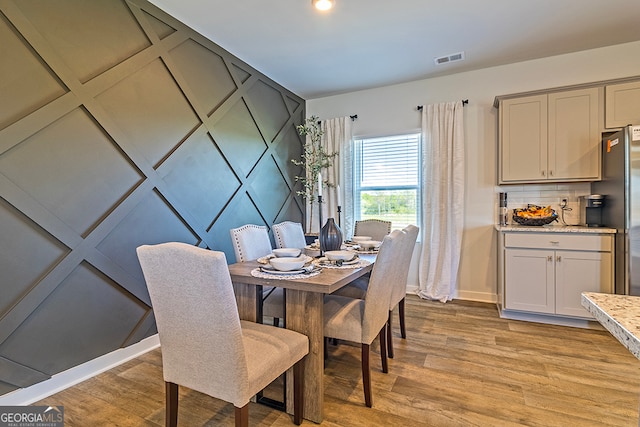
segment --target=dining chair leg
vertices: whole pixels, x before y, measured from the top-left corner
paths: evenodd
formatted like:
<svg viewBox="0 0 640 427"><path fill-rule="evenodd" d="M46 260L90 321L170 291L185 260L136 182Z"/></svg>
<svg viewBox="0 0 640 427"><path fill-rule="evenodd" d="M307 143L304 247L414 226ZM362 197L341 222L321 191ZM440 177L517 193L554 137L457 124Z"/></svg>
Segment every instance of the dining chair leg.
<svg viewBox="0 0 640 427"><path fill-rule="evenodd" d="M294 424L299 426L302 422L304 412L304 358L295 364L294 367L293 379L294 383Z"/></svg>
<svg viewBox="0 0 640 427"><path fill-rule="evenodd" d="M249 415L249 403L240 408L234 406L235 423L235 427L248 427Z"/></svg>
<svg viewBox="0 0 640 427"><path fill-rule="evenodd" d="M361 356L362 368L363 384L365 399L365 405L368 407L372 407L371 383L370 366L369 356L370 354L370 345L362 343L361 346Z"/></svg>
<svg viewBox="0 0 640 427"><path fill-rule="evenodd" d="M390 309L387 324L387 337L388 357L393 359L394 355L392 337L392 326L391 328L392 320L392 312Z"/></svg>
<svg viewBox="0 0 640 427"><path fill-rule="evenodd" d="M387 347L386 339L387 331L387 325L385 324L381 330L379 334L380 344L381 362L382 366L382 373L388 373Z"/></svg>
<svg viewBox="0 0 640 427"><path fill-rule="evenodd" d="M403 298L399 303L398 305L399 309L399 316L401 335L403 339L406 339L405 317L405 298Z"/></svg>
<svg viewBox="0 0 640 427"><path fill-rule="evenodd" d="M165 427L177 427L178 405L178 385L175 383L165 382L165 391L166 395L165 398L166 402L165 421Z"/></svg>

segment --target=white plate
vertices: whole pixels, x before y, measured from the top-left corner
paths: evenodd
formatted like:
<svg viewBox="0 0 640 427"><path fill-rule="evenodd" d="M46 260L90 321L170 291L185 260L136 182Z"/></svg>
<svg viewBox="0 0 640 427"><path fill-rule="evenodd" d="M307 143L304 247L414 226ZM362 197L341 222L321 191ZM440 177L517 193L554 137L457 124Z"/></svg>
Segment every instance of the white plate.
<svg viewBox="0 0 640 427"><path fill-rule="evenodd" d="M357 263L361 260L357 254L356 255L352 260L348 261L344 261L343 260L342 265L352 265ZM331 261L327 258L323 256L317 260L321 263L325 263L328 264L337 265L336 261Z"/></svg>
<svg viewBox="0 0 640 427"><path fill-rule="evenodd" d="M256 261L261 264L265 264L269 265L269 261L270 259L275 257L275 255L271 254L268 255L263 257L258 258ZM313 258L307 255L299 255L301 256L305 256L305 265L313 260Z"/></svg>
<svg viewBox="0 0 640 427"><path fill-rule="evenodd" d="M304 273L306 271L303 269L294 270L288 271L282 271L267 267L260 267L261 271L269 274L282 275L292 275Z"/></svg>

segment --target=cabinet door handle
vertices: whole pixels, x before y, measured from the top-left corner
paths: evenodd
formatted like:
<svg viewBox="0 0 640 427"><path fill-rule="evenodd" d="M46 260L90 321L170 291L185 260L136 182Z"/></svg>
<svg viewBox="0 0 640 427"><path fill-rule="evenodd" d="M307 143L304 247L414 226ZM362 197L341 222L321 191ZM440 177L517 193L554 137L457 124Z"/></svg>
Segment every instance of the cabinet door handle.
<svg viewBox="0 0 640 427"><path fill-rule="evenodd" d="M561 257L559 254L556 259L558 261L556 262L561 262Z"/></svg>
<svg viewBox="0 0 640 427"><path fill-rule="evenodd" d="M541 171L541 174L544 178L545 174L545 171Z"/></svg>
<svg viewBox="0 0 640 427"><path fill-rule="evenodd" d="M551 169L549 172L549 176L553 176L553 172Z"/></svg>
<svg viewBox="0 0 640 427"><path fill-rule="evenodd" d="M561 242L557 241L550 241L550 244L555 245L557 245Z"/></svg>
<svg viewBox="0 0 640 427"><path fill-rule="evenodd" d="M553 260L552 256L549 255L547 258L548 263L549 262L552 262Z"/></svg>

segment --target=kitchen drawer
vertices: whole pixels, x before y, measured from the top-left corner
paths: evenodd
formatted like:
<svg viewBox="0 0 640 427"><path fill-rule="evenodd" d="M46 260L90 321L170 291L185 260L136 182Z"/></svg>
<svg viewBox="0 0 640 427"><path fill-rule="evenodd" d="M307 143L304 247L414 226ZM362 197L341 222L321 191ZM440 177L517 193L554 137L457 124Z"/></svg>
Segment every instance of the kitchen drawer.
<svg viewBox="0 0 640 427"><path fill-rule="evenodd" d="M612 236L606 235L590 235L575 233L538 233L518 232L516 233L504 233L504 246L512 248L548 249L559 250L596 251L608 252L612 252L613 241Z"/></svg>

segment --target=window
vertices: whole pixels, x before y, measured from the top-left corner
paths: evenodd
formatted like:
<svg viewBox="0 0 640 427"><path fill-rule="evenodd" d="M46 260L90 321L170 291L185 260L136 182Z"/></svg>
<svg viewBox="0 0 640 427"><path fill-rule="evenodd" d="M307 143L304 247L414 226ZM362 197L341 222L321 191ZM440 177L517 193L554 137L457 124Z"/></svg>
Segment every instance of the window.
<svg viewBox="0 0 640 427"><path fill-rule="evenodd" d="M410 224L419 225L420 171L420 134L404 135L360 139L355 141L354 162L354 183L355 191L354 198L355 218L358 220L374 218L392 221L392 229L401 229Z"/></svg>

